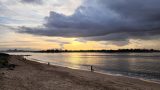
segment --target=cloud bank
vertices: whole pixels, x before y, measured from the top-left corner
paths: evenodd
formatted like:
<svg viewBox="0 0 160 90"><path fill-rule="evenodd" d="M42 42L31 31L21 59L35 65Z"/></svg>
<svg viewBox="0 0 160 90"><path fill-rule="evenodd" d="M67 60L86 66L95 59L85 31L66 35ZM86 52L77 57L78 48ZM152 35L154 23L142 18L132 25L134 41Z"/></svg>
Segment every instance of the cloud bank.
<svg viewBox="0 0 160 90"><path fill-rule="evenodd" d="M156 0L84 0L84 1L81 6L77 8L74 14L69 16L66 16L62 14L51 11L48 17L45 18L46 22L47 23L44 23L42 27L37 27L33 28L27 27L21 27L19 31L21 33L25 33L37 35L48 36L69 37L78 37L82 39L98 41L126 41L125 43L130 39L151 39L156 37L157 35L159 38L160 32L160 1ZM27 1L31 1L29 0L24 0ZM33 0L36 1L38 0Z"/></svg>

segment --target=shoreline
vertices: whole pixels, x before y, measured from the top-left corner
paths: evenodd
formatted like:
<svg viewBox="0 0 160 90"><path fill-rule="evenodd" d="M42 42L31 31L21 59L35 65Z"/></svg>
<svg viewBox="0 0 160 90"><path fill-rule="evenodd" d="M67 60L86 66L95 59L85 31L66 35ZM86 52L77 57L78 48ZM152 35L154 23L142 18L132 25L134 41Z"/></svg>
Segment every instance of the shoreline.
<svg viewBox="0 0 160 90"><path fill-rule="evenodd" d="M11 70L6 70L4 69L0 71L0 74L1 72L5 73L5 74L0 82L0 84L3 83L2 86L2 90L10 90L12 89L27 90L23 88L26 88L30 90L51 90L49 89L56 90L64 90L68 89L73 90L159 90L160 88L160 84L151 82L144 81L123 76L116 76L110 75L94 72L85 71L83 70L71 69L67 67L57 66L53 65L49 65L30 60L25 59L21 56L12 55L10 61L10 62L15 64L17 65L14 70L10 71ZM18 83L18 87L16 87L17 85ZM1 86L0 88L1 90Z"/></svg>
<svg viewBox="0 0 160 90"><path fill-rule="evenodd" d="M141 77L128 76L126 75L121 74L117 74L106 72L102 72L104 71L100 72L102 71L95 71L93 72L105 75L116 76L121 77L134 79L141 80L146 82L157 83L155 84L160 84L160 80L154 79L149 79ZM51 64L49 65L56 66L66 68L77 70L87 71L88 72L92 72L89 70L85 69L81 69L70 67L59 65L55 64ZM32 58L28 59L27 60L32 61L43 64L47 64L48 62L47 62L40 60ZM22 56L24 56L23 54ZM20 54L20 56L21 56L21 55ZM31 59L32 59L33 60L31 60ZM37 60L37 61L36 62L36 60ZM49 62L49 63L50 63L51 62Z"/></svg>
<svg viewBox="0 0 160 90"><path fill-rule="evenodd" d="M146 82L157 83L155 84L160 84L160 81L156 79L150 79L138 77L136 77L132 76L134 77L125 75L119 74L115 74L109 73L97 72L98 73L106 75L116 76L120 76L121 77L134 79L141 80Z"/></svg>

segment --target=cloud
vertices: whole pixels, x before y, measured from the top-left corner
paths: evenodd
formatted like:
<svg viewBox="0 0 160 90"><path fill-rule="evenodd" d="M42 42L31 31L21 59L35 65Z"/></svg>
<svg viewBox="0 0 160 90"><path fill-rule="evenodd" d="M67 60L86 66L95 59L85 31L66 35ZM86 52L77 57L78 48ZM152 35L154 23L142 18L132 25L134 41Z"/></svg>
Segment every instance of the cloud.
<svg viewBox="0 0 160 90"><path fill-rule="evenodd" d="M54 39L50 40L52 39L48 39L44 41L51 42L58 43L60 47L60 49L65 49L64 46L64 45L69 44L70 44L70 42L57 40L52 40Z"/></svg>
<svg viewBox="0 0 160 90"><path fill-rule="evenodd" d="M0 3L0 24L14 26L23 26L21 25L32 26L30 25L34 26L34 25L36 26L42 23L43 19L46 15L47 14L43 15L44 12L42 11L48 11L43 9L47 9L42 5L41 6L39 5L34 5L34 6L30 4L26 5L25 5L21 2L19 1L21 0L1 0ZM21 13L24 12L26 13Z"/></svg>
<svg viewBox="0 0 160 90"><path fill-rule="evenodd" d="M43 4L43 0L21 0L22 3L26 3L33 4Z"/></svg>
<svg viewBox="0 0 160 90"><path fill-rule="evenodd" d="M128 39L152 39L152 37L159 36L160 34L160 1L156 0L133 0L84 0L83 4L79 7L78 7L73 15L67 16L51 11L49 16L45 18L46 22L42 27L37 27L33 28L27 27L21 27L20 33L27 33L36 35L49 36L71 37L77 37L88 40L101 41L126 41L125 44Z"/></svg>

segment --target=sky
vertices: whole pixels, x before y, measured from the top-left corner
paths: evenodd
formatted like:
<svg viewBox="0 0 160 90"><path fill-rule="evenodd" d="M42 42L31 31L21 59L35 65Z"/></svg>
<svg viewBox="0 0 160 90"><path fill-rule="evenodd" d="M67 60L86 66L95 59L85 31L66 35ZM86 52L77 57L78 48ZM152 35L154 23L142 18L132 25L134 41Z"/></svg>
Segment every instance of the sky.
<svg viewBox="0 0 160 90"><path fill-rule="evenodd" d="M0 50L13 49L38 50L51 49L55 48L62 49L76 50L101 49L112 49L135 48L160 49L160 0L0 0Z"/></svg>

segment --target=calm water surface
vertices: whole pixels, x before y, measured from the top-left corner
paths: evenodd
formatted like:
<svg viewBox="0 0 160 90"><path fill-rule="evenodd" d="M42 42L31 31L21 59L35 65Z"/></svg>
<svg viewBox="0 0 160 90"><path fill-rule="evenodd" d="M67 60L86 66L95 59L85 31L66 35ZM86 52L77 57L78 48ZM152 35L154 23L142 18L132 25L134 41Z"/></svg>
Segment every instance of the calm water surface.
<svg viewBox="0 0 160 90"><path fill-rule="evenodd" d="M93 65L94 69L99 72L123 75L142 78L151 79L160 80L160 53L121 53L123 54L117 53L8 53L10 54L27 55L25 54L33 55L26 58L37 61L38 62L45 63L50 62L51 64L68 67L76 69L88 70L90 69L90 65Z"/></svg>

